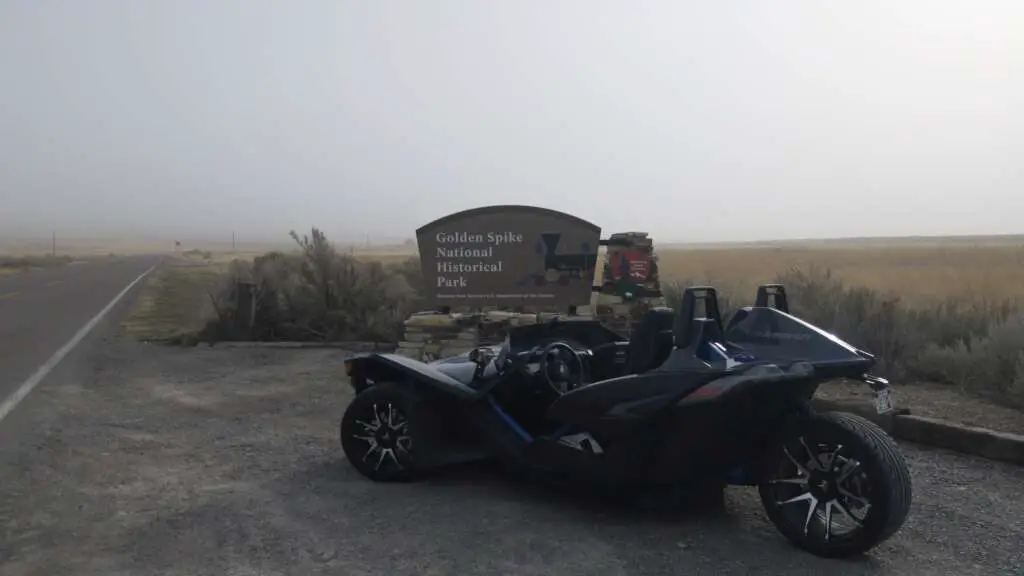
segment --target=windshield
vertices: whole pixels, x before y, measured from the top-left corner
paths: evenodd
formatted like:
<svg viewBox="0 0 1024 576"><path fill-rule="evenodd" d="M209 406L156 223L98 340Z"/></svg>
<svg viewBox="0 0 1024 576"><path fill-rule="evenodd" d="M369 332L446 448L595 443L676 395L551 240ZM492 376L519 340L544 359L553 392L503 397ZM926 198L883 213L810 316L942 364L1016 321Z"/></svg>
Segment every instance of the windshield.
<svg viewBox="0 0 1024 576"><path fill-rule="evenodd" d="M726 334L726 340L741 347L745 351L762 361L808 361L816 364L833 363L863 363L868 367L872 362L861 355L856 348L827 331L788 314L769 308L745 308L737 311Z"/></svg>

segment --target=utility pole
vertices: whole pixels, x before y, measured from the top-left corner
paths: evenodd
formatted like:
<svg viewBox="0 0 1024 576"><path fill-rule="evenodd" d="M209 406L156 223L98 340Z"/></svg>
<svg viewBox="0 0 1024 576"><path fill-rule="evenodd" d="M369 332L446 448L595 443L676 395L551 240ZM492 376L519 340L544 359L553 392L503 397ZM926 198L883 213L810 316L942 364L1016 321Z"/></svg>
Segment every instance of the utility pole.
<svg viewBox="0 0 1024 576"><path fill-rule="evenodd" d="M52 233L51 251L51 255L52 257L56 257L56 233L54 230Z"/></svg>
<svg viewBox="0 0 1024 576"><path fill-rule="evenodd" d="M236 253L236 234L233 230L232 235L232 253Z"/></svg>

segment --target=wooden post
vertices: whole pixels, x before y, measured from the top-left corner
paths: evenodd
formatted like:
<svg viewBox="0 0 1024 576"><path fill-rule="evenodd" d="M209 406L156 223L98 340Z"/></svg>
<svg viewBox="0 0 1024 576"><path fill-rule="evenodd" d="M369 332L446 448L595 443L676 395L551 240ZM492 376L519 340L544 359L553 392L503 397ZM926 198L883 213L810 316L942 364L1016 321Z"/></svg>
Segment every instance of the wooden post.
<svg viewBox="0 0 1024 576"><path fill-rule="evenodd" d="M252 331L255 321L256 302L255 299L255 286L252 282L236 281L235 294L236 298L232 330L234 339L246 339L252 337Z"/></svg>

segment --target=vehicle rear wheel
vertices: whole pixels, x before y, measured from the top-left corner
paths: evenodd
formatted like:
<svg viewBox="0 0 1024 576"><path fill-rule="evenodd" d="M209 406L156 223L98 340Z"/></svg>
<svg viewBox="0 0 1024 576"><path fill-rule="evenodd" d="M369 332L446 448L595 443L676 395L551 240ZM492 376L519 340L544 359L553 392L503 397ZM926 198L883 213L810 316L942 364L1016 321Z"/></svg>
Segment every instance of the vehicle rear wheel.
<svg viewBox="0 0 1024 576"><path fill-rule="evenodd" d="M342 447L349 462L363 475L372 480L380 482L398 482L418 479L421 471L416 464L416 452L420 439L416 438L419 429L418 420L421 416L418 400L413 390L393 383L382 383L374 385L353 398L345 412L340 425L340 438Z"/></svg>
<svg viewBox="0 0 1024 576"><path fill-rule="evenodd" d="M823 557L846 557L863 553L891 537L903 524L909 512L912 496L909 469L894 440L874 423L853 414L833 412L815 415L803 421L792 430L768 453L759 491L767 515L783 535L797 547Z"/></svg>

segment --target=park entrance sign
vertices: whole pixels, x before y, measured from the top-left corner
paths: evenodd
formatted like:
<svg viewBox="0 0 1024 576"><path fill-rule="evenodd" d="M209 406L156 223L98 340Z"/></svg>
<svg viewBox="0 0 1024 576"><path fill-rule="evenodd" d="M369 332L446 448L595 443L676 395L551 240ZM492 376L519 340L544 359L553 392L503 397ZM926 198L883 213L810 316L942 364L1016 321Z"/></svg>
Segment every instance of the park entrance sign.
<svg viewBox="0 0 1024 576"><path fill-rule="evenodd" d="M416 232L425 287L434 306L451 308L493 306L524 307L554 310L586 305L590 302L600 240L601 227L571 215L539 207L507 205L477 208L448 215L420 227Z"/></svg>

